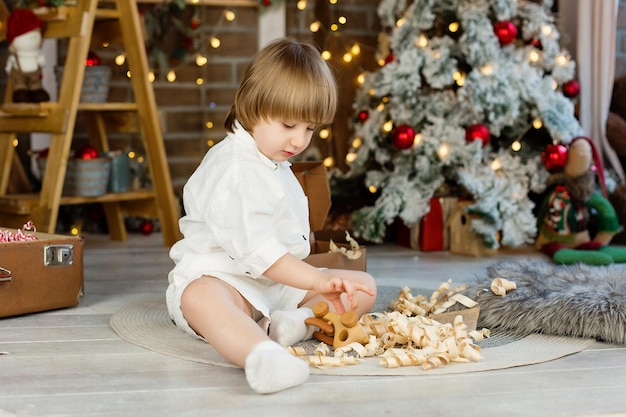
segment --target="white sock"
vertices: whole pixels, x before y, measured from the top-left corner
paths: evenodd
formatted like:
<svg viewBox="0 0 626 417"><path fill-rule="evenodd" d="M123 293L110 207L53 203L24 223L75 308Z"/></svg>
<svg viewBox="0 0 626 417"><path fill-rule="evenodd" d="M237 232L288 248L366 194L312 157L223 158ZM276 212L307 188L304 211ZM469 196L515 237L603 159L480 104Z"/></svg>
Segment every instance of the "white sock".
<svg viewBox="0 0 626 417"><path fill-rule="evenodd" d="M301 359L290 354L281 346L273 341L265 341L258 344L248 356L245 362L245 372L246 378L251 388L258 393L265 394L276 392L303 384L309 378L309 367L307 363Z"/></svg>
<svg viewBox="0 0 626 417"><path fill-rule="evenodd" d="M314 316L312 310L306 307L302 307L295 310L283 311L276 311L270 314L271 323L269 329L269 337L285 347L291 346L297 342L311 338L316 327L305 324L306 319Z"/></svg>

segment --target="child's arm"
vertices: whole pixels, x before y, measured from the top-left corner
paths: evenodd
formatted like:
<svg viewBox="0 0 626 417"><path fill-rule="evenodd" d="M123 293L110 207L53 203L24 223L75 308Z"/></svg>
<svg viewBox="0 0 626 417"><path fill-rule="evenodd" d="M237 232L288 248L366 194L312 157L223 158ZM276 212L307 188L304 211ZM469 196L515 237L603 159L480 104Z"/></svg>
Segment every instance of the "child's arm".
<svg viewBox="0 0 626 417"><path fill-rule="evenodd" d="M338 313L343 313L345 309L340 299L341 293L346 293L348 301L351 303L350 309L355 309L358 305L356 294L359 290L373 296L375 293L372 289L360 283L356 282L337 276L333 276L306 263L287 253L280 258L271 266L265 271L263 275L272 280L286 285L311 291L324 295L328 300L332 302L335 308Z"/></svg>

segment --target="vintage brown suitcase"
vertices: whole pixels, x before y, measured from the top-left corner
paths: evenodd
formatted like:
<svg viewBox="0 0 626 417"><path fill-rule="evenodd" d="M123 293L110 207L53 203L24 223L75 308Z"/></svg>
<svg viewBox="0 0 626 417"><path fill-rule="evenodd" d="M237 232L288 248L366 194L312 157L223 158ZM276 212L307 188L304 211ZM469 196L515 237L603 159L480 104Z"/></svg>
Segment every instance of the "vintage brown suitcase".
<svg viewBox="0 0 626 417"><path fill-rule="evenodd" d="M77 305L81 300L83 293L83 239L79 237L66 236L35 232L30 234L36 236L36 240L6 242L0 243L0 317L5 317L68 307ZM2 231L11 233L16 231L9 229L2 229Z"/></svg>

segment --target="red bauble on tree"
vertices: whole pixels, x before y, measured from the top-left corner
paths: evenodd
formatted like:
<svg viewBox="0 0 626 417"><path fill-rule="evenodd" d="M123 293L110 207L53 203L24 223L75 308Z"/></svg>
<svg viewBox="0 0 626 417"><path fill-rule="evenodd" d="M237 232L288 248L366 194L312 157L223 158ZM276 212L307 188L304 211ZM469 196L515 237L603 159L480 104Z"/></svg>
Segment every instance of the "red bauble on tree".
<svg viewBox="0 0 626 417"><path fill-rule="evenodd" d="M488 127L483 124L473 124L466 129L465 136L467 142L472 142L476 140L482 141L482 146L484 147L490 143L490 133Z"/></svg>
<svg viewBox="0 0 626 417"><path fill-rule="evenodd" d="M541 156L543 164L547 170L552 171L557 171L563 168L567 160L567 149L564 145L558 144L550 144L541 152Z"/></svg>
<svg viewBox="0 0 626 417"><path fill-rule="evenodd" d="M569 98L573 98L577 97L580 93L580 84L575 80L571 80L566 82L562 85L562 91L565 96Z"/></svg>
<svg viewBox="0 0 626 417"><path fill-rule="evenodd" d="M368 120L369 116L369 112L365 110L361 110L358 114L358 120L363 123Z"/></svg>
<svg viewBox="0 0 626 417"><path fill-rule="evenodd" d="M411 126L407 125L399 125L392 131L391 136L391 141L394 146L399 149L407 149L414 145L415 137L415 131Z"/></svg>
<svg viewBox="0 0 626 417"><path fill-rule="evenodd" d="M89 51L85 63L86 66L96 66L100 65L100 59L98 55L94 52L93 51Z"/></svg>
<svg viewBox="0 0 626 417"><path fill-rule="evenodd" d="M80 147L74 152L74 158L79 159L87 160L88 159L93 159L97 158L99 153L97 149L90 145L84 145Z"/></svg>
<svg viewBox="0 0 626 417"><path fill-rule="evenodd" d="M145 235L149 235L153 233L154 229L154 224L151 220L147 219L146 218L141 225L141 233Z"/></svg>
<svg viewBox="0 0 626 417"><path fill-rule="evenodd" d="M494 32L499 41L501 46L507 45L515 41L518 31L516 26L510 21L499 21L494 24Z"/></svg>
<svg viewBox="0 0 626 417"><path fill-rule="evenodd" d="M386 64L388 64L394 61L395 59L395 55L391 52L385 57L384 62Z"/></svg>

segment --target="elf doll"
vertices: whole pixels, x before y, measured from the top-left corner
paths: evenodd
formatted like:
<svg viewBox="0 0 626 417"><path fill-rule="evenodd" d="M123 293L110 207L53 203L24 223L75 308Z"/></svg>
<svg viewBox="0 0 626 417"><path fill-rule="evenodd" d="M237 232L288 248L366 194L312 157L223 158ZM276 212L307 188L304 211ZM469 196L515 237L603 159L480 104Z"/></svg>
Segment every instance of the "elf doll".
<svg viewBox="0 0 626 417"><path fill-rule="evenodd" d="M40 103L50 100L49 94L43 89L41 81L42 77L41 69L45 62L40 50L42 39L43 22L29 9L15 8L9 16L7 23L7 38L10 54L5 68L10 78L13 90L12 99L15 103L26 102Z"/></svg>
<svg viewBox="0 0 626 417"><path fill-rule="evenodd" d="M593 142L587 137L577 137L571 141L569 148L561 155L566 157L564 164L560 161L560 153L542 153L544 163L549 170L554 171L548 180L548 190L538 215L538 225L539 233L536 243L536 247L552 258L555 263L562 264L584 263L591 265L603 265L626 262L626 249L609 246L612 237L622 230L615 211L607 197L602 164ZM590 231L592 215L595 232ZM597 176L602 193L597 192Z"/></svg>

